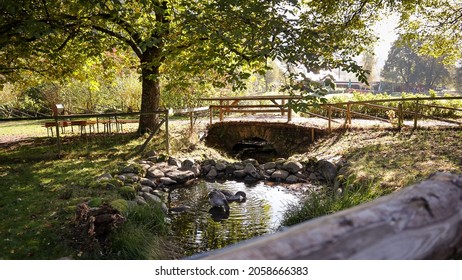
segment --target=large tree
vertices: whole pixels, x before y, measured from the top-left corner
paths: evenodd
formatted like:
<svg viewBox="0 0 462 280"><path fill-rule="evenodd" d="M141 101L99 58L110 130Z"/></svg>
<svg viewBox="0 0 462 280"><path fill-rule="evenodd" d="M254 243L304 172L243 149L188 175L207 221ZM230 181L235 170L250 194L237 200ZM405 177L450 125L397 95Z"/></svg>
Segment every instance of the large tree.
<svg viewBox="0 0 462 280"><path fill-rule="evenodd" d="M219 85L230 83L237 88L245 85L242 81L254 71L262 73L267 69L267 60L279 60L290 66L292 81L300 81L299 73L339 68L356 73L360 79L365 80L367 75L352 59L374 40L370 33L369 24L377 18L377 11L391 7L407 7L415 1L345 0L312 1L282 0L263 1L259 0L143 0L135 1L113 0L2 0L0 7L0 71L5 76L13 79L25 71L33 71L50 78L58 78L72 71L72 67L93 56L114 47L130 50L137 59L142 82L141 111L146 112L159 109L160 100L160 80L163 66L176 64L181 71L174 71L180 79L212 69L215 74L220 75ZM157 120L152 116L143 115L140 119L140 133L153 128ZM305 78L303 82L294 83L306 92L315 92L319 85Z"/></svg>
<svg viewBox="0 0 462 280"><path fill-rule="evenodd" d="M443 63L445 56L437 58L431 56L417 53L412 47L403 44L401 40L398 40L394 42L384 66L381 74L385 79L391 82L402 83L407 91L411 91L414 87L423 85L424 86L423 90L433 89L438 86L446 83L450 77L450 74L447 68Z"/></svg>

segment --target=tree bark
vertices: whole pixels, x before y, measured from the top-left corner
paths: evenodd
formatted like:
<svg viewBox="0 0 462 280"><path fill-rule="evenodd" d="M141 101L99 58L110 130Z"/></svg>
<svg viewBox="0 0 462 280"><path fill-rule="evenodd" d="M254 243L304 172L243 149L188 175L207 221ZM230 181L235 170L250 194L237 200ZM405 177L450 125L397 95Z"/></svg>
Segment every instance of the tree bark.
<svg viewBox="0 0 462 280"><path fill-rule="evenodd" d="M159 51L156 51L145 54L141 62L142 66L142 75L141 73L142 83L141 112L145 113L154 111L159 110L160 100L160 88L159 71L160 65L151 66L158 59ZM148 115L141 115L140 120L138 132L141 134L152 131L155 129L158 123L158 115L150 114Z"/></svg>

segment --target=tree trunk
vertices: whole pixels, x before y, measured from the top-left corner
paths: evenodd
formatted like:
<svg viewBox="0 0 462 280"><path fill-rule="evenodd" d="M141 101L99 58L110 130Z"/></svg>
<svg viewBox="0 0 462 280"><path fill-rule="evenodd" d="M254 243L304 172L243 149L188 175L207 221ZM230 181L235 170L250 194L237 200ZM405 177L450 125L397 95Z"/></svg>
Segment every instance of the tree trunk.
<svg viewBox="0 0 462 280"><path fill-rule="evenodd" d="M150 112L154 111L159 110L160 100L160 92L159 69L160 66L147 66L142 62L143 67L142 72L142 89L141 108L141 112ZM141 115L140 120L138 132L141 134L154 130L158 122L158 115L150 115ZM152 59L146 63L151 63Z"/></svg>

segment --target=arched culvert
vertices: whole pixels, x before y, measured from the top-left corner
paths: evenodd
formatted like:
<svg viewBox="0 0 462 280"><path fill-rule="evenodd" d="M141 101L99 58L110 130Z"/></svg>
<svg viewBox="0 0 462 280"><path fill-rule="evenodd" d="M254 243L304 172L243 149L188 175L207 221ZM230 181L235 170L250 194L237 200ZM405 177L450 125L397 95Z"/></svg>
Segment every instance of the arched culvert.
<svg viewBox="0 0 462 280"><path fill-rule="evenodd" d="M242 140L235 144L232 149L232 154L237 158L242 160L250 158L256 159L260 162L265 162L270 161L277 156L277 151L272 143L262 138L258 137L251 137Z"/></svg>

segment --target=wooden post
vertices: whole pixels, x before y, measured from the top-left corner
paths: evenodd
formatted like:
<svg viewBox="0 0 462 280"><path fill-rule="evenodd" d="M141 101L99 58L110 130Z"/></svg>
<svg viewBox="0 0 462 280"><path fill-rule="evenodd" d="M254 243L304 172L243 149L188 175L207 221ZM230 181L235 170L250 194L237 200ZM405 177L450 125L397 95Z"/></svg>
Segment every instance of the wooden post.
<svg viewBox="0 0 462 280"><path fill-rule="evenodd" d="M291 106L290 101L289 99L288 103L289 107L288 105L288 122L291 122L292 120L292 110L290 104ZM284 103L284 100L283 101Z"/></svg>
<svg viewBox="0 0 462 280"><path fill-rule="evenodd" d="M294 259L338 259L342 260L353 259L365 260L390 259L397 260L410 259L414 260L425 259L447 259L462 251L462 176L448 173L437 173L425 181L415 185L403 188L391 194L372 201L334 214L321 217L290 227L283 231L261 237L228 247L193 257L195 259L224 259L228 260L265 259L283 260Z"/></svg>
<svg viewBox="0 0 462 280"><path fill-rule="evenodd" d="M332 106L330 105L328 105L328 132L331 133L332 131L331 127L332 115Z"/></svg>
<svg viewBox="0 0 462 280"><path fill-rule="evenodd" d="M59 128L59 121L57 117L55 117L56 130L57 138L58 157L62 156L61 155L61 147L62 149L61 144Z"/></svg>
<svg viewBox="0 0 462 280"><path fill-rule="evenodd" d="M223 114L224 116L223 111L223 100L220 100L220 111L219 118L221 123L223 120Z"/></svg>
<svg viewBox="0 0 462 280"><path fill-rule="evenodd" d="M311 143L314 143L315 139L315 132L314 128L311 128Z"/></svg>
<svg viewBox="0 0 462 280"><path fill-rule="evenodd" d="M285 114L284 107L285 103L285 99L281 99L281 116L284 116ZM289 122L291 121L290 117L289 116L288 122ZM289 109L290 111L290 108ZM290 112L289 113L290 115Z"/></svg>
<svg viewBox="0 0 462 280"><path fill-rule="evenodd" d="M193 131L193 119L194 115L193 108L190 108L189 116L190 118L190 133L194 132Z"/></svg>
<svg viewBox="0 0 462 280"><path fill-rule="evenodd" d="M213 121L213 108L211 104L209 107L209 114L210 120L209 124L211 125Z"/></svg>
<svg viewBox="0 0 462 280"><path fill-rule="evenodd" d="M400 131L402 127L404 122L403 113L403 104L400 102L398 105L398 128Z"/></svg>
<svg viewBox="0 0 462 280"><path fill-rule="evenodd" d="M346 120L346 125L348 128L351 124L351 105L349 101L347 104Z"/></svg>
<svg viewBox="0 0 462 280"><path fill-rule="evenodd" d="M419 100L416 100L415 104L414 117L414 129L417 129L417 125L419 110Z"/></svg>
<svg viewBox="0 0 462 280"><path fill-rule="evenodd" d="M165 114L165 128L166 146L166 150L167 154L170 154L169 136L169 118L168 109Z"/></svg>

